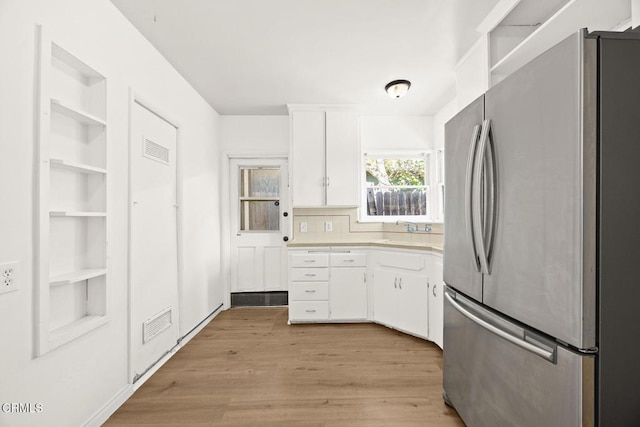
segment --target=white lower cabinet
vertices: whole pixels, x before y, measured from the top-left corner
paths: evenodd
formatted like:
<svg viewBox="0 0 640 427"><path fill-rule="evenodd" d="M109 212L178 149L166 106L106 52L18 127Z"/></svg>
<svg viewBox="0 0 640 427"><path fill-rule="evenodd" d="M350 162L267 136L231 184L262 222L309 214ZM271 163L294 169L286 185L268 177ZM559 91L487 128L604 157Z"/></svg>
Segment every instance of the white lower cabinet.
<svg viewBox="0 0 640 427"><path fill-rule="evenodd" d="M429 304L428 312L429 314L429 339L435 343L441 348L443 348L443 300L444 292L443 265L442 256L438 254L430 254L429 259L431 263L428 280L429 296L428 294Z"/></svg>
<svg viewBox="0 0 640 427"><path fill-rule="evenodd" d="M367 256L364 251L345 249L320 248L312 250L289 250L289 322L319 321L360 321L367 320L368 306L368 296L366 276Z"/></svg>
<svg viewBox="0 0 640 427"><path fill-rule="evenodd" d="M429 331L428 298L427 278L423 275L408 273L399 269L393 269L382 267L374 268L374 293L373 297L374 303L374 320L387 326L395 328L428 339Z"/></svg>
<svg viewBox="0 0 640 427"><path fill-rule="evenodd" d="M330 316L331 320L367 320L367 298L366 267L332 267L330 272L329 291L330 296L329 300Z"/></svg>
<svg viewBox="0 0 640 427"><path fill-rule="evenodd" d="M289 249L289 321L293 323L300 322L342 322L371 320L416 336L431 340L442 348L443 326L443 296L442 255L430 252L394 249L384 250L373 249L368 252L363 249L326 248ZM372 276L370 288L366 279ZM369 314L369 302L373 303Z"/></svg>

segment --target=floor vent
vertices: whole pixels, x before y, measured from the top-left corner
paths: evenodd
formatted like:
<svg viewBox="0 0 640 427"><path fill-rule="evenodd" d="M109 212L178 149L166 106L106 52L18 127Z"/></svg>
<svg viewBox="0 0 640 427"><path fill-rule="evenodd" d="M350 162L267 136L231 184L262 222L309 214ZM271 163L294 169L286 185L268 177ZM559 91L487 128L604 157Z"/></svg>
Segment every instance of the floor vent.
<svg viewBox="0 0 640 427"><path fill-rule="evenodd" d="M272 292L253 292L231 293L231 307L252 306L284 306L288 305L288 292L284 291L276 291Z"/></svg>
<svg viewBox="0 0 640 427"><path fill-rule="evenodd" d="M166 309L153 316L144 322L143 323L143 344L146 343L155 337L168 328L172 325L172 311L171 307Z"/></svg>

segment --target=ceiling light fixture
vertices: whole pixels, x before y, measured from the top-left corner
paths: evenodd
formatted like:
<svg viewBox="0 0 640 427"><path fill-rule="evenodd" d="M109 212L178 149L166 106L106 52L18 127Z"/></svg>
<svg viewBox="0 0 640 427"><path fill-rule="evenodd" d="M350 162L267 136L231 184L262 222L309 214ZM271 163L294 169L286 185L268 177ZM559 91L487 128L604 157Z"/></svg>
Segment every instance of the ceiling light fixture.
<svg viewBox="0 0 640 427"><path fill-rule="evenodd" d="M388 83L385 87L386 92L388 93L390 97L395 98L399 98L405 95L408 91L411 85L411 82L407 80L395 80Z"/></svg>

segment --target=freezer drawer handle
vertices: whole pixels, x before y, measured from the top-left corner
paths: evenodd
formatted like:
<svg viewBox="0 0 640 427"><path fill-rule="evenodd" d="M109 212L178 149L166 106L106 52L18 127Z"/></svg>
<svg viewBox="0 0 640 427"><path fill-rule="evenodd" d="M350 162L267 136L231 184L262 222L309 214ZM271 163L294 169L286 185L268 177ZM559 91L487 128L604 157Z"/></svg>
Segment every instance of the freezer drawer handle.
<svg viewBox="0 0 640 427"><path fill-rule="evenodd" d="M508 333L493 325L462 307L448 292L445 292L445 296L449 303L459 312L470 320L487 330L504 339L528 351L537 355L550 362L555 364L556 360L555 355L555 350L551 351L541 348L526 341L525 340Z"/></svg>

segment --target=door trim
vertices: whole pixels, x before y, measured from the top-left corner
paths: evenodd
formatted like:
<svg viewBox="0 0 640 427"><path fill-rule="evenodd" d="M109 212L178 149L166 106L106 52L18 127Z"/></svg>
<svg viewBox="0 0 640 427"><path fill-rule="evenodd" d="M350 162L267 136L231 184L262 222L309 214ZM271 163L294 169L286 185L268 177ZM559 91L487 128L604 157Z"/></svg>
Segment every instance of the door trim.
<svg viewBox="0 0 640 427"><path fill-rule="evenodd" d="M175 128L176 128L176 200L178 207L176 211L176 239L178 294L178 331L180 336L180 309L182 305L183 271L183 225L182 210L183 202L182 159L182 129L179 120L162 109L158 107L158 104L129 86L128 133L127 156L127 262L126 266L127 276L127 383L132 384L135 373L133 368L132 355L133 347L131 330L133 313L132 298L132 279L131 275L132 257L131 243L132 231L132 171L133 129L133 113L136 103ZM139 387L142 383L138 381L135 386Z"/></svg>
<svg viewBox="0 0 640 427"><path fill-rule="evenodd" d="M231 207L229 203L226 212L221 212L220 230L221 242L221 265L227 270L224 274L224 308L225 310L231 307L231 239L230 233L232 220L231 215ZM289 153L282 151L267 153L256 151L250 151L246 152L226 152L221 156L222 160L221 183L221 200L230 200L230 166L232 160L243 159L253 160L262 159L284 159L289 165ZM291 205L290 208L292 217L289 223L289 230L285 230L292 236L293 213ZM291 174L289 170L288 190L289 201L291 199L291 188L290 184Z"/></svg>

